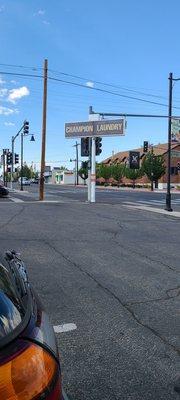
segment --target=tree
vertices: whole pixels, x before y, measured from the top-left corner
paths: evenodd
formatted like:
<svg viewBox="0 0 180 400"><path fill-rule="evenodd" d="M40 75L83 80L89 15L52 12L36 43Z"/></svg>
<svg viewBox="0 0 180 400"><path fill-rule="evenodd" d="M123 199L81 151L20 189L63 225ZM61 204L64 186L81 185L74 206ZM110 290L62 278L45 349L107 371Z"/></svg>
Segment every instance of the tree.
<svg viewBox="0 0 180 400"><path fill-rule="evenodd" d="M85 165L87 166L83 166L79 169L78 173L80 177L84 180L84 184L85 186L85 182L88 177L88 164Z"/></svg>
<svg viewBox="0 0 180 400"><path fill-rule="evenodd" d="M34 178L34 173L31 168L29 168L25 163L23 167L21 168L23 169L20 169L19 173L19 177L27 177L29 179Z"/></svg>
<svg viewBox="0 0 180 400"><path fill-rule="evenodd" d="M67 171L68 170L65 166L61 166L58 168L62 171Z"/></svg>
<svg viewBox="0 0 180 400"><path fill-rule="evenodd" d="M112 165L111 168L111 177L117 181L119 183L120 183L122 178L124 175L124 169L125 169L124 165L115 164L117 165Z"/></svg>
<svg viewBox="0 0 180 400"><path fill-rule="evenodd" d="M135 183L137 179L142 177L144 173L143 169L142 168L138 169L132 169L128 167L127 166L124 170L124 174L126 178L132 180L133 184L133 188L135 188Z"/></svg>
<svg viewBox="0 0 180 400"><path fill-rule="evenodd" d="M161 155L157 156L154 155L153 152L149 152L143 161L142 166L144 172L148 178L151 182L151 190L153 190L153 183L154 181L156 185L158 184L158 180L165 174L166 168L165 166L163 157Z"/></svg>
<svg viewBox="0 0 180 400"><path fill-rule="evenodd" d="M111 167L103 164L100 164L98 170L98 176L104 178L106 183L108 180L111 176Z"/></svg>

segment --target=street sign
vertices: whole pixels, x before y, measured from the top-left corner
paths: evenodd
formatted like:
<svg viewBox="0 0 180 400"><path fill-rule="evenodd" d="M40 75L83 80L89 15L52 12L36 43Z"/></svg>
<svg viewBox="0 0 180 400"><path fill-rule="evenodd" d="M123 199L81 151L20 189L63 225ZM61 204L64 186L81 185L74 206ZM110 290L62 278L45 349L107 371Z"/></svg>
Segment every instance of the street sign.
<svg viewBox="0 0 180 400"><path fill-rule="evenodd" d="M66 123L65 126L65 137L67 138L82 137L94 137L111 136L124 135L125 133L125 120L123 119L118 119L116 120L112 120L94 121L84 122Z"/></svg>
<svg viewBox="0 0 180 400"><path fill-rule="evenodd" d="M134 151L130 151L129 154L129 165L130 169L139 169L140 159L140 152Z"/></svg>
<svg viewBox="0 0 180 400"><path fill-rule="evenodd" d="M171 121L171 137L172 141L178 141L176 137L176 134L177 136L180 132L180 119L172 118Z"/></svg>

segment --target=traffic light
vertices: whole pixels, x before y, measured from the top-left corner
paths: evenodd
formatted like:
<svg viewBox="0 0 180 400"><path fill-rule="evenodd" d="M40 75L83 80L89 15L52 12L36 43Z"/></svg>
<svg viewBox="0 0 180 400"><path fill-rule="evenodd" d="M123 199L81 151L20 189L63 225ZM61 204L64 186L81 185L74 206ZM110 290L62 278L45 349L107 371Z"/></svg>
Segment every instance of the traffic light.
<svg viewBox="0 0 180 400"><path fill-rule="evenodd" d="M132 151L130 151L129 154L129 165L130 169L139 169L140 165L140 152Z"/></svg>
<svg viewBox="0 0 180 400"><path fill-rule="evenodd" d="M23 131L24 135L28 135L29 133L29 122L28 121L24 121Z"/></svg>
<svg viewBox="0 0 180 400"><path fill-rule="evenodd" d="M81 138L81 157L85 157L89 156L89 138Z"/></svg>
<svg viewBox="0 0 180 400"><path fill-rule="evenodd" d="M16 154L15 152L15 164L19 164L19 154Z"/></svg>
<svg viewBox="0 0 180 400"><path fill-rule="evenodd" d="M82 161L81 168L84 169L88 169L88 161L84 161L83 163Z"/></svg>
<svg viewBox="0 0 180 400"><path fill-rule="evenodd" d="M148 152L148 141L144 141L143 146L143 152L146 153Z"/></svg>
<svg viewBox="0 0 180 400"><path fill-rule="evenodd" d="M102 138L100 137L96 137L95 141L96 149L96 155L100 155L102 151L101 146L102 148Z"/></svg>
<svg viewBox="0 0 180 400"><path fill-rule="evenodd" d="M180 171L180 161L179 163L178 161L177 166L178 171Z"/></svg>
<svg viewBox="0 0 180 400"><path fill-rule="evenodd" d="M11 165L12 163L12 154L13 153L9 152L7 154L7 165Z"/></svg>

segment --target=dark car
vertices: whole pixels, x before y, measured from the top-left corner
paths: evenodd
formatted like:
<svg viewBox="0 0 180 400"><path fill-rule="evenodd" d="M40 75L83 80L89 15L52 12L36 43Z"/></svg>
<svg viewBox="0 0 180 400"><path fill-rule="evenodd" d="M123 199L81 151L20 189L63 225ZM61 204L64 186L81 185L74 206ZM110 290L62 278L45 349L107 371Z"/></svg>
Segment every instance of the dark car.
<svg viewBox="0 0 180 400"><path fill-rule="evenodd" d="M0 197L3 197L8 195L9 193L8 189L2 185L0 185Z"/></svg>
<svg viewBox="0 0 180 400"><path fill-rule="evenodd" d="M37 295L30 284L24 264L16 253L14 251L6 253L5 257L0 256L0 400L36 400L63 400L61 384L61 372L56 341L52 325L50 324L48 316L44 310Z"/></svg>

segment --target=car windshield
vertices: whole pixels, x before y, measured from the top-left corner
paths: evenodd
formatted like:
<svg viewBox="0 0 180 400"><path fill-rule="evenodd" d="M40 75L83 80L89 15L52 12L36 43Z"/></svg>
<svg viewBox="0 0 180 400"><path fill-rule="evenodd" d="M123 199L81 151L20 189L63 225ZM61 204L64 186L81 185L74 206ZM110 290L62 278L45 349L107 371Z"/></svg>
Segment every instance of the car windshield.
<svg viewBox="0 0 180 400"><path fill-rule="evenodd" d="M0 263L0 340L10 333L21 323L24 316L24 311L20 301L12 283L10 278L9 273L4 266Z"/></svg>

